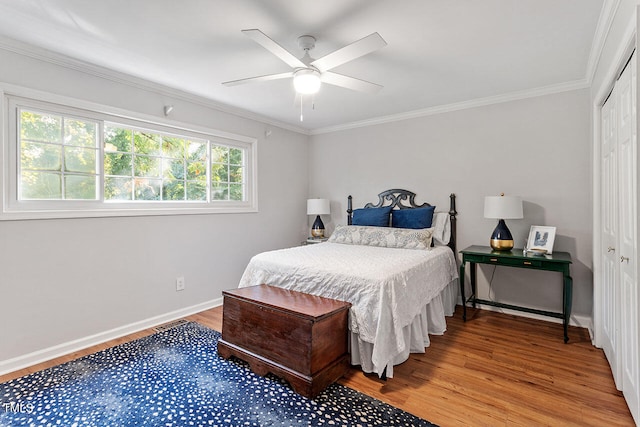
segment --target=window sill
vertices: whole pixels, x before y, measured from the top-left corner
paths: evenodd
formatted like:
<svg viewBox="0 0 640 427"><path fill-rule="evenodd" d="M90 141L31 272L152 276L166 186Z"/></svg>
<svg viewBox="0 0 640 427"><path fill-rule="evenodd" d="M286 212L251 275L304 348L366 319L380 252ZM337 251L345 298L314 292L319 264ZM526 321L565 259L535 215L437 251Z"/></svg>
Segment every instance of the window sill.
<svg viewBox="0 0 640 427"><path fill-rule="evenodd" d="M258 213L258 206L240 205L228 206L210 207L164 207L152 208L143 206L122 208L100 209L64 210L65 209L51 210L23 210L17 209L5 210L0 213L0 221L9 220L63 219L80 218L126 217L176 215L228 214L247 213Z"/></svg>

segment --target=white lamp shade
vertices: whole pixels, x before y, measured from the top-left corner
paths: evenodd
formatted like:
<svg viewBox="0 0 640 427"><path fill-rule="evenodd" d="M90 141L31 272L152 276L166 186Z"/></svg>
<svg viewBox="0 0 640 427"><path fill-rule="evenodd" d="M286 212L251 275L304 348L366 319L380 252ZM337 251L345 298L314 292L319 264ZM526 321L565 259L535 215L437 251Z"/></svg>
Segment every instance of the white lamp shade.
<svg viewBox="0 0 640 427"><path fill-rule="evenodd" d="M330 200L326 199L307 199L307 215L326 215L330 214Z"/></svg>
<svg viewBox="0 0 640 427"><path fill-rule="evenodd" d="M484 206L484 218L503 219L523 219L523 207L522 198L515 196L486 196Z"/></svg>

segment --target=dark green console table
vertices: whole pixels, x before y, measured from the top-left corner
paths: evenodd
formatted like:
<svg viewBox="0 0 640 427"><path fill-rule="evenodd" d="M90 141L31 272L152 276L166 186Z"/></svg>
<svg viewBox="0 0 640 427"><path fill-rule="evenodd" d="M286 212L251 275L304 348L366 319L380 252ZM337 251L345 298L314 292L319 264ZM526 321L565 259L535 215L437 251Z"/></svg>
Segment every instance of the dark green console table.
<svg viewBox="0 0 640 427"><path fill-rule="evenodd" d="M495 251L486 246L471 246L459 252L463 255L460 270L460 279L461 295L463 303L463 320L466 321L466 304L470 301L475 309L476 304L483 304L563 319L564 333L564 343L568 342L568 325L571 311L572 295L572 287L573 283L570 274L571 255L566 252L554 252L550 255L541 256L528 254L524 254L522 249L513 249L509 251ZM546 311L476 298L476 264L486 264L538 270L555 271L563 274L563 309L561 313ZM472 294L467 300L465 296L465 266L468 261L470 265L470 275Z"/></svg>

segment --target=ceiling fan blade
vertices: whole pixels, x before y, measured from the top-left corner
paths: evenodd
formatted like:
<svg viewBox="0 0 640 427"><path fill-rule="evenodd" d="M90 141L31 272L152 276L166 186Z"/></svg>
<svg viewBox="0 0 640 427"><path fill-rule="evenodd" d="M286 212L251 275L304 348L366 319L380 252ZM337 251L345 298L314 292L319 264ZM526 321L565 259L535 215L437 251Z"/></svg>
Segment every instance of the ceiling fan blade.
<svg viewBox="0 0 640 427"><path fill-rule="evenodd" d="M315 66L319 71L323 72L362 56L381 48L387 45L386 41L376 32L335 51L327 55L312 62L310 65Z"/></svg>
<svg viewBox="0 0 640 427"><path fill-rule="evenodd" d="M254 77L224 82L222 84L226 86L234 86L248 83L261 82L292 77L294 72L287 72L285 73L273 74Z"/></svg>
<svg viewBox="0 0 640 427"><path fill-rule="evenodd" d="M241 30L246 35L252 39L293 68L303 68L307 66L303 62L266 35L258 29Z"/></svg>
<svg viewBox="0 0 640 427"><path fill-rule="evenodd" d="M383 87L383 86L359 79L331 72L326 72L321 74L321 81L333 85L343 87L349 89L372 94L378 93Z"/></svg>

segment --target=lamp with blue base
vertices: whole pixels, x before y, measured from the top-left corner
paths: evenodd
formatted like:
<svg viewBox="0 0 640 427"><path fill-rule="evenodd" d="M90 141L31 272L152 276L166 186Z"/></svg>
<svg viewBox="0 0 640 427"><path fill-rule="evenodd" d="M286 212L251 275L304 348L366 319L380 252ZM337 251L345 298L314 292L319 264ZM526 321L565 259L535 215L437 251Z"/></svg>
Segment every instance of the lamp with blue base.
<svg viewBox="0 0 640 427"><path fill-rule="evenodd" d="M320 215L330 215L330 201L327 199L307 199L307 215L316 215L316 218L312 226L311 231L311 235L313 239L323 239L324 237L325 228Z"/></svg>
<svg viewBox="0 0 640 427"><path fill-rule="evenodd" d="M504 220L507 219L523 219L523 209L522 198L515 196L506 196L502 192L500 196L489 196L485 197L484 212L484 217L489 218L498 219L499 221L490 238L490 245L493 250L498 251L510 251L514 246L514 241L511 233Z"/></svg>

